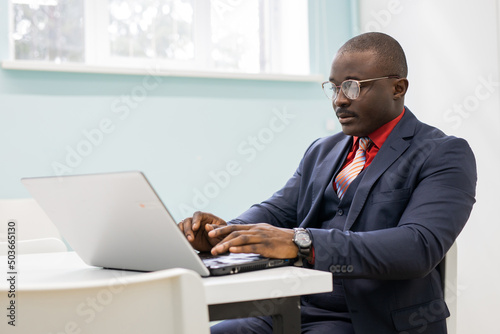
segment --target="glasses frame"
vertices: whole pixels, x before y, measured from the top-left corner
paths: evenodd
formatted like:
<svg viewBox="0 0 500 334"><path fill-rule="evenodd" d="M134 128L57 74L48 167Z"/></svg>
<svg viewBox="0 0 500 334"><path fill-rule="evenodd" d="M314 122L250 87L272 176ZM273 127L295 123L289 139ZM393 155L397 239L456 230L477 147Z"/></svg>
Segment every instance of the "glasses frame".
<svg viewBox="0 0 500 334"><path fill-rule="evenodd" d="M322 89L328 99L335 101L338 97L340 91L341 89L344 94L344 96L350 100L354 100L358 98L360 94L361 88L361 84L367 82L375 81L385 79L395 78L396 79L400 79L400 77L396 75L389 75L387 76L370 79L360 80L349 79L344 81L338 86L334 83L330 81L326 81L322 83ZM354 82L355 82L358 88L358 94L356 97L352 98L349 97L344 90L343 86L345 82L349 82L347 81ZM325 89L324 85L330 83L334 88L335 86L335 94L333 94L331 98L329 96Z"/></svg>

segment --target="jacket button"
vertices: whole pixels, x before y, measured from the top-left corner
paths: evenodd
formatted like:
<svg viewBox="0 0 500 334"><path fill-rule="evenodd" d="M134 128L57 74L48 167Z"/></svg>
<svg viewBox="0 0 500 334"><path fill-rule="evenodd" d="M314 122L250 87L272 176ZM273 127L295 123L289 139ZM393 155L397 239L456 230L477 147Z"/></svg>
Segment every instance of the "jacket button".
<svg viewBox="0 0 500 334"><path fill-rule="evenodd" d="M342 209L339 209L337 212L339 216L342 216L344 212Z"/></svg>

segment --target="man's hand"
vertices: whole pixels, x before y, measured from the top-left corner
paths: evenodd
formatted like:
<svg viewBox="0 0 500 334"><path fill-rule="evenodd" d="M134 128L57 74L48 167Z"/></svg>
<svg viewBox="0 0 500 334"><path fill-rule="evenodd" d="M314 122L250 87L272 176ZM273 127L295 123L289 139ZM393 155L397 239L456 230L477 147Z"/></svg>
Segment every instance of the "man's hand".
<svg viewBox="0 0 500 334"><path fill-rule="evenodd" d="M196 211L194 215L181 221L178 225L192 246L196 249L203 252L210 252L213 246L219 243L224 237L212 237L208 235L210 231L214 230L222 226L227 226L226 222L220 218L212 214Z"/></svg>
<svg viewBox="0 0 500 334"><path fill-rule="evenodd" d="M214 240L224 238L210 251L214 255L230 252L233 253L256 253L266 257L275 258L295 258L298 252L298 248L293 241L294 231L290 229L279 228L265 223L260 224L236 225L229 225L208 231L208 236Z"/></svg>

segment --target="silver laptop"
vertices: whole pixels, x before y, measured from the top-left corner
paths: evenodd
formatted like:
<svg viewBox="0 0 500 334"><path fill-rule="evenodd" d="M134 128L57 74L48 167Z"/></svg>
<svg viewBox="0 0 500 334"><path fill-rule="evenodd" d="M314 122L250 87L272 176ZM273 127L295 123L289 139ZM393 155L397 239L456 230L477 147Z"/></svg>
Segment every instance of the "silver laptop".
<svg viewBox="0 0 500 334"><path fill-rule="evenodd" d="M179 267L193 270L203 276L231 274L293 264L293 259L268 259L255 254L230 254L216 257L208 256L203 259L190 245L167 209L163 204L143 173L139 172L122 172L98 174L28 178L20 180L59 230L61 234L77 254L89 265L107 268L142 271L154 271Z"/></svg>

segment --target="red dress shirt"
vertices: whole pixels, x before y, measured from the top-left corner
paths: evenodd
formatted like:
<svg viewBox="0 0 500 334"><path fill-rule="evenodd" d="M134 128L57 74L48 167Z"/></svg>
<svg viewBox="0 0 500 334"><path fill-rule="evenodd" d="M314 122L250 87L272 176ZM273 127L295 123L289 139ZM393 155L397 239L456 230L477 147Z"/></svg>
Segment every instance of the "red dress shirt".
<svg viewBox="0 0 500 334"><path fill-rule="evenodd" d="M373 160L379 150L385 142L387 138L397 124L404 115L404 108L403 111L399 116L387 123L382 126L370 134L368 136L373 143L371 143L366 152L366 160L364 168L365 170ZM359 147L359 137L353 136L353 145L342 167L342 169L350 163L354 159L356 151ZM335 182L333 182L333 186L336 192Z"/></svg>

